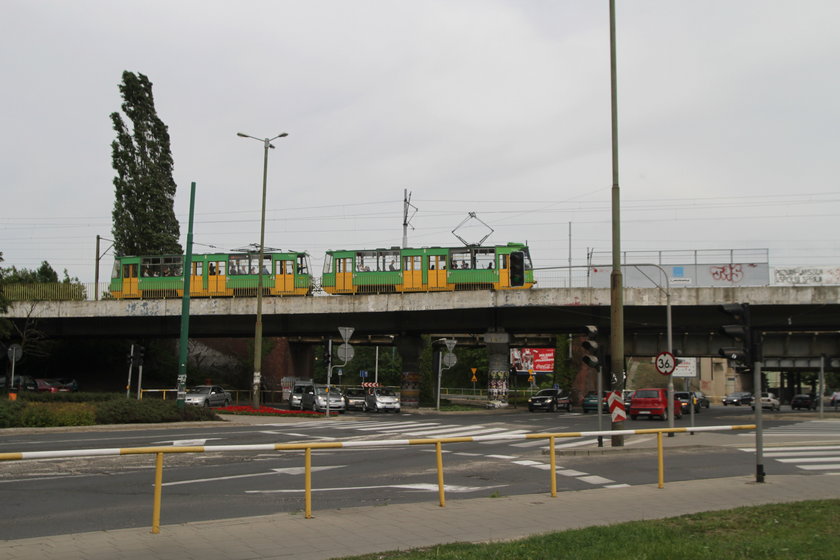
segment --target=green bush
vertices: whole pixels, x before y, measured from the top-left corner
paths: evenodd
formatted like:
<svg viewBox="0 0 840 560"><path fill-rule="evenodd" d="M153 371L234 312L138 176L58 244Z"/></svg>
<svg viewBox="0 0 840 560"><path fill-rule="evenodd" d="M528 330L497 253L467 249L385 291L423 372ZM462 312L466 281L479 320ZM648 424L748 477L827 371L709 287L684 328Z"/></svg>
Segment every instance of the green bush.
<svg viewBox="0 0 840 560"><path fill-rule="evenodd" d="M1 394L0 396L0 428L14 427L19 426L19 420L21 413L25 406L25 403L18 401L11 401L3 399Z"/></svg>
<svg viewBox="0 0 840 560"><path fill-rule="evenodd" d="M104 393L82 392L59 392L55 393L45 392L22 391L18 393L18 400L37 402L99 402L120 399L126 400L125 393Z"/></svg>
<svg viewBox="0 0 840 560"><path fill-rule="evenodd" d="M19 416L18 425L24 427L74 426L95 424L95 406L88 403L51 403L29 402L24 405Z"/></svg>
<svg viewBox="0 0 840 560"><path fill-rule="evenodd" d="M176 401L142 400L127 399L124 395L114 394L70 393L43 394L27 393L27 397L16 401L0 400L0 428L21 427L76 426L83 425L106 424L147 423L213 420L221 420L214 411L203 407L186 406L178 409ZM97 395L88 402L72 402L77 395Z"/></svg>
<svg viewBox="0 0 840 560"><path fill-rule="evenodd" d="M204 420L217 420L220 418L211 410L205 410L199 407L190 407L178 408L176 401L115 399L97 403L96 412L96 420L98 424L152 423L187 421Z"/></svg>

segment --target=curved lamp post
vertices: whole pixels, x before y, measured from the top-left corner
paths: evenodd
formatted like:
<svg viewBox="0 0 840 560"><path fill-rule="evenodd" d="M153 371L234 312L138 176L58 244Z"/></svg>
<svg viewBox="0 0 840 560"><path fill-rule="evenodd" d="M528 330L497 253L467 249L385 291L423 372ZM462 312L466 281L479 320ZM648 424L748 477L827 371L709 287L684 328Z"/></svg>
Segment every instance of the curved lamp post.
<svg viewBox="0 0 840 560"><path fill-rule="evenodd" d="M255 409L260 407L261 363L262 341L262 309L263 275L264 243L267 173L268 150L275 148L270 142L276 139L288 136L285 132L279 134L274 137L262 139L240 132L236 136L258 140L264 144L264 159L262 189L261 222L259 251L257 297L257 302L254 349L254 370L252 384L252 405Z"/></svg>

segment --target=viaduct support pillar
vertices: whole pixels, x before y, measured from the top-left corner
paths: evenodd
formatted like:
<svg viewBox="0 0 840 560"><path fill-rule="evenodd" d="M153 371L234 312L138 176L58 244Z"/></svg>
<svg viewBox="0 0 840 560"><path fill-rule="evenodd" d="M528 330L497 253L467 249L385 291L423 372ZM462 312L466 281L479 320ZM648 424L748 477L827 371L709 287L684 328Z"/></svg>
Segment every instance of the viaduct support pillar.
<svg viewBox="0 0 840 560"><path fill-rule="evenodd" d="M400 399L402 409L419 409L421 376L420 369L420 356L423 344L422 337L415 333L404 333L396 338L395 343L402 360L402 375Z"/></svg>
<svg viewBox="0 0 840 560"><path fill-rule="evenodd" d="M289 362L291 367L288 375L303 379L313 379L314 371L314 345L310 343L289 342Z"/></svg>
<svg viewBox="0 0 840 560"><path fill-rule="evenodd" d="M488 402L495 407L503 407L508 405L508 396L509 390L508 383L510 367L510 353L509 348L510 334L500 329L493 329L484 334L484 340L488 356Z"/></svg>

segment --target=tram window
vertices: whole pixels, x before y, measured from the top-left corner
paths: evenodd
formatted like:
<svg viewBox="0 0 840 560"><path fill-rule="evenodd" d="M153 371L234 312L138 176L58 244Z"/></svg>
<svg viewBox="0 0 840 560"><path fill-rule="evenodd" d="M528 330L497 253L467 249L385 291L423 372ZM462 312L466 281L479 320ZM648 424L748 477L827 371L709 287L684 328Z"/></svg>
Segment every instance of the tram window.
<svg viewBox="0 0 840 560"><path fill-rule="evenodd" d="M307 261L304 255L300 255L297 260L297 270L298 274L308 274L308 270ZM326 261L329 262L330 258L327 258Z"/></svg>
<svg viewBox="0 0 840 560"><path fill-rule="evenodd" d="M203 276L203 267L204 263L202 262L193 262L192 265L192 275L195 276Z"/></svg>
<svg viewBox="0 0 840 560"><path fill-rule="evenodd" d="M420 262L420 256L404 256L403 259L403 270L410 271L421 270Z"/></svg>
<svg viewBox="0 0 840 560"><path fill-rule="evenodd" d="M114 279L120 278L121 266L120 262L115 260L112 270L111 278Z"/></svg>
<svg viewBox="0 0 840 560"><path fill-rule="evenodd" d="M477 269L493 269L495 265L495 250L492 248L480 248L475 250L474 257L474 267Z"/></svg>
<svg viewBox="0 0 840 560"><path fill-rule="evenodd" d="M221 276L227 275L226 274L226 263L223 261L221 261L216 263L217 274Z"/></svg>
<svg viewBox="0 0 840 560"><path fill-rule="evenodd" d="M137 278L137 264L124 264L123 267L123 278Z"/></svg>
<svg viewBox="0 0 840 560"><path fill-rule="evenodd" d="M337 272L342 273L348 273L352 272L352 258L343 258L339 260L338 265Z"/></svg>
<svg viewBox="0 0 840 560"><path fill-rule="evenodd" d="M326 259L325 257L324 264L323 273L326 274L330 274L332 271L332 266L334 258L332 255L328 255Z"/></svg>
<svg viewBox="0 0 840 560"><path fill-rule="evenodd" d="M502 254L504 255L500 255L500 268L503 269L508 269L509 267L509 254Z"/></svg>

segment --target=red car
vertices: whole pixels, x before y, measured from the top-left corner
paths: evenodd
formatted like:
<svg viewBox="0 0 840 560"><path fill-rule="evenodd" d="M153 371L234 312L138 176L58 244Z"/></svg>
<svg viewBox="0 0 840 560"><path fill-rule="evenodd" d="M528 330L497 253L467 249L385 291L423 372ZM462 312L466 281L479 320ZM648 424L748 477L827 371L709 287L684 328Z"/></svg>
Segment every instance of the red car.
<svg viewBox="0 0 840 560"><path fill-rule="evenodd" d="M636 420L640 416L657 416L666 421L668 417L667 402L667 389L661 388L647 388L636 390L633 396L628 414L632 420ZM680 401L675 398L674 401L673 411L676 418L681 418L682 414L682 407Z"/></svg>

